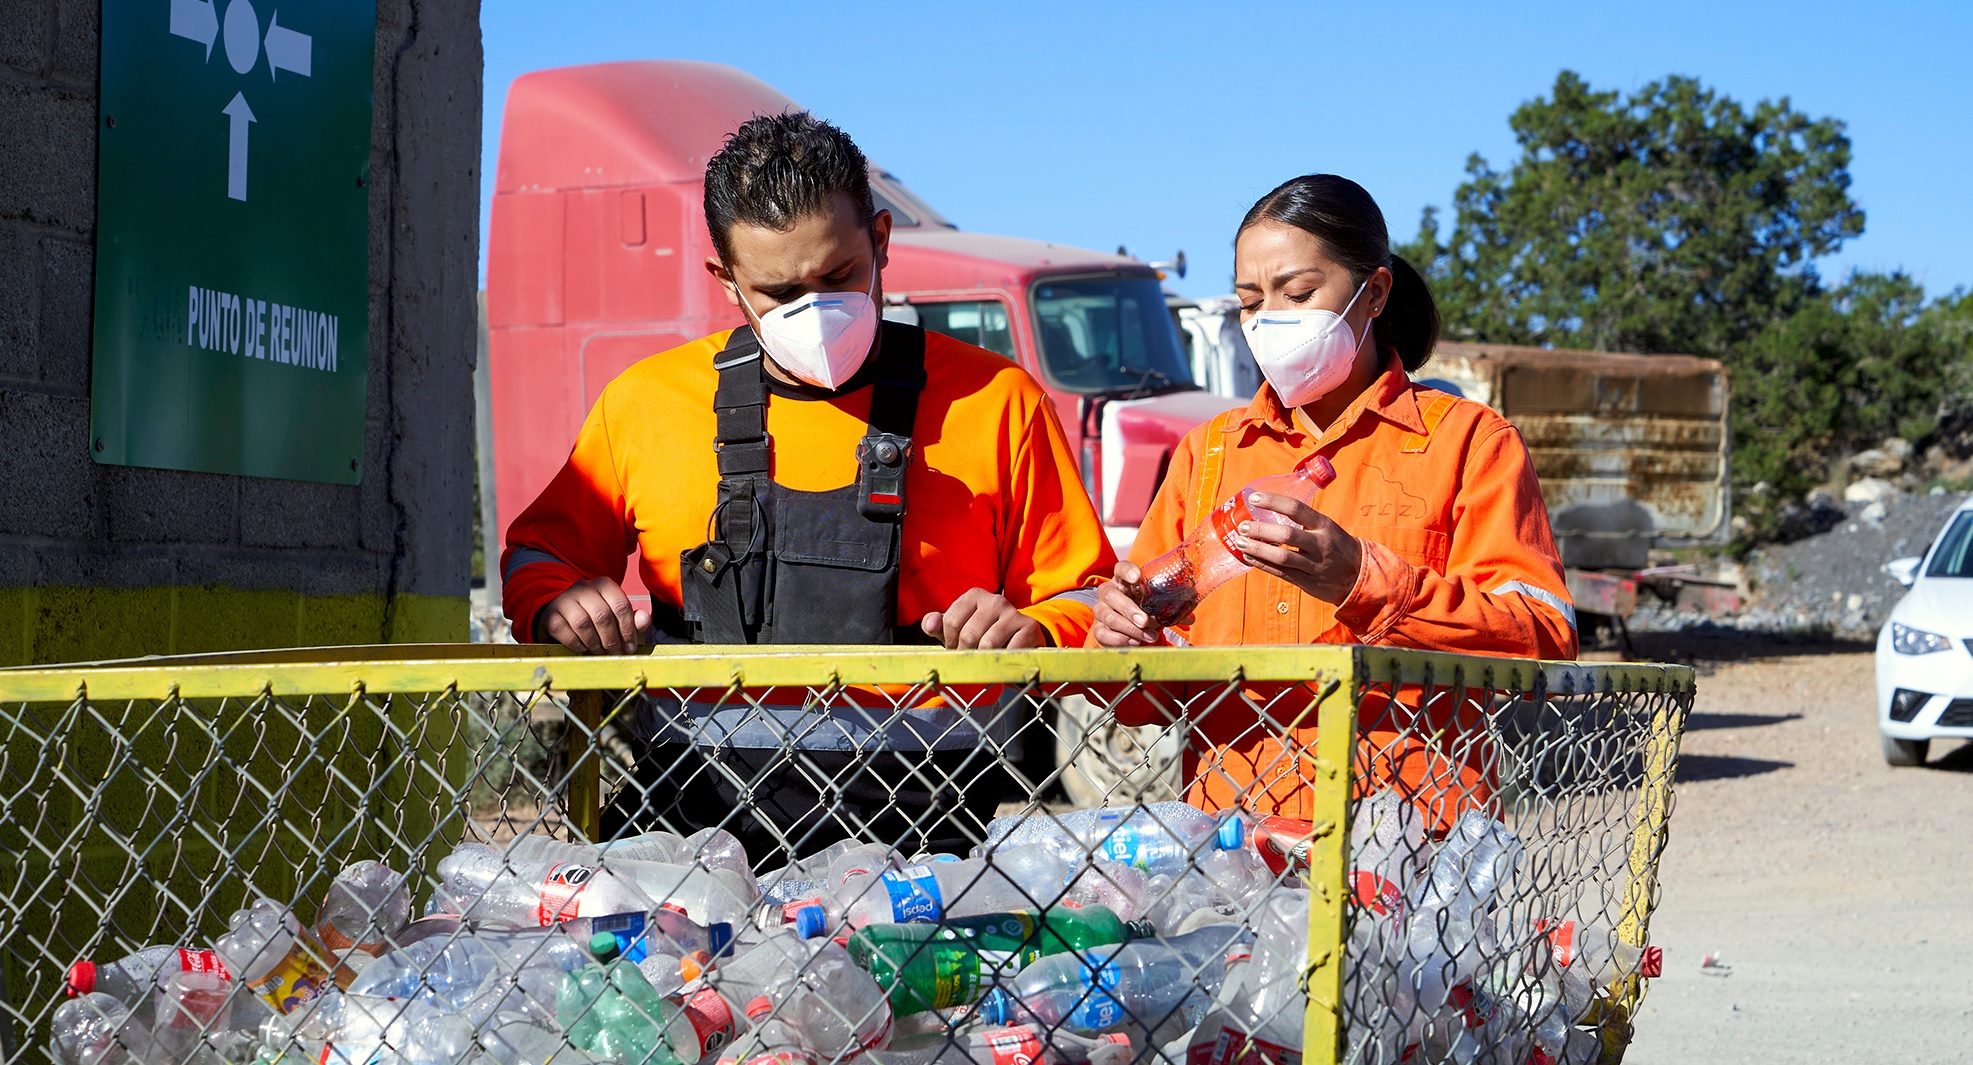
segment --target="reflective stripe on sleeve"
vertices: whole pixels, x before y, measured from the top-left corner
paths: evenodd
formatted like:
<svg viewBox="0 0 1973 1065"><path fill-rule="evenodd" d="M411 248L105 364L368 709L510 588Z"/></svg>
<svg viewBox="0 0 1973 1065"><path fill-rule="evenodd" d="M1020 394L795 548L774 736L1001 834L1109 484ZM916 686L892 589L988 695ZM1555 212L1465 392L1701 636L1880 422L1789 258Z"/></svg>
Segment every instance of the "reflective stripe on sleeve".
<svg viewBox="0 0 1973 1065"><path fill-rule="evenodd" d="M514 549L503 570L503 580L511 580L517 570L527 565L545 562L566 565L562 560L545 551L527 547Z"/></svg>
<svg viewBox="0 0 1973 1065"><path fill-rule="evenodd" d="M1079 588L1060 593L1050 597L1048 601L1061 600L1068 600L1080 603L1093 609L1097 601L1096 588Z"/></svg>
<svg viewBox="0 0 1973 1065"><path fill-rule="evenodd" d="M1517 593L1551 606L1563 616L1573 631L1577 626L1576 615L1572 604L1566 599L1552 592L1531 585L1523 581L1516 580L1506 582L1492 589L1488 594L1497 595L1505 593Z"/></svg>

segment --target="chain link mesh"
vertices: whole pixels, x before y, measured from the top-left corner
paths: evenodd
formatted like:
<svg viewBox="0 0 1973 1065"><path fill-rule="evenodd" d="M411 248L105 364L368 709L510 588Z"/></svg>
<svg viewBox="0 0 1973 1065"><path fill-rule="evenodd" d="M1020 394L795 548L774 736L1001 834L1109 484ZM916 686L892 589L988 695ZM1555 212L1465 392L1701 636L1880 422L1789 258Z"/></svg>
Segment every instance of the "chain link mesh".
<svg viewBox="0 0 1973 1065"><path fill-rule="evenodd" d="M808 653L638 660L490 658L415 662L166 663L105 670L0 671L0 1016L0 1061L704 1061L1049 1062L1619 1061L1652 958L1644 944L1692 674L1676 667L1549 665L1366 649L999 653ZM247 988L285 947L232 948L234 979L201 990L189 976L116 992L108 964L149 947L210 948L238 909L260 898L305 930L322 924L336 876L365 859L403 875L411 910L363 898L355 931L299 935L279 1017ZM642 931L595 956L607 912L649 911ZM92 961L110 998L67 994L75 962ZM890 927L904 917L944 922L912 933Z"/></svg>

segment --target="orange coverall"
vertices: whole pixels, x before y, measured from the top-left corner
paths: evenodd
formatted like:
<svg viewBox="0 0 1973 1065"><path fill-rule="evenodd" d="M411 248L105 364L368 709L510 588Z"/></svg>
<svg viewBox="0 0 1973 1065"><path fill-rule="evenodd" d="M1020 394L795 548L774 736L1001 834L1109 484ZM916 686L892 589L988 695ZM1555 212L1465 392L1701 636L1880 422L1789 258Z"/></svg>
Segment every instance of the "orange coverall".
<svg viewBox="0 0 1973 1065"><path fill-rule="evenodd" d="M1488 407L1412 383L1394 355L1385 370L1319 438L1311 438L1266 384L1248 407L1217 416L1184 437L1129 554L1140 565L1172 548L1212 509L1257 477L1285 473L1315 450L1330 457L1338 478L1317 494L1312 507L1361 540L1363 557L1354 587L1339 605L1320 601L1281 579L1250 570L1200 603L1190 621L1172 629L1192 645L1353 643L1567 660L1577 655L1575 620L1542 496L1525 446L1514 427ZM1414 688L1408 701L1366 697L1359 710L1358 792L1391 785L1407 793L1441 832L1465 809L1489 801L1492 789L1489 752L1476 733L1480 713L1449 694L1420 710ZM1209 810L1234 806L1299 818L1309 817L1298 753L1314 747L1314 727L1286 728L1308 699L1281 700L1275 726L1258 728L1252 705L1267 705L1269 693L1255 690L1256 703L1226 702L1197 720L1186 762L1189 802ZM1163 715L1146 699L1132 699L1117 709L1124 724L1156 724Z"/></svg>
<svg viewBox="0 0 1973 1065"><path fill-rule="evenodd" d="M897 597L897 624L914 625L927 612L943 610L971 587L998 592L1043 625L1057 646L1081 646L1091 622L1090 587L1110 574L1115 559L1046 394L1019 365L995 354L928 331L925 356L927 382L919 400L907 479ZM608 385L586 418L568 461L538 498L511 524L503 560L505 606L518 639L531 639L536 611L575 582L601 576L622 582L628 556L635 552L640 575L658 602L680 606L679 553L706 540L717 493L713 359L730 334L722 332L641 360ZM773 382L766 413L775 482L800 491L828 491L856 481L855 446L865 431L871 388L834 396Z"/></svg>

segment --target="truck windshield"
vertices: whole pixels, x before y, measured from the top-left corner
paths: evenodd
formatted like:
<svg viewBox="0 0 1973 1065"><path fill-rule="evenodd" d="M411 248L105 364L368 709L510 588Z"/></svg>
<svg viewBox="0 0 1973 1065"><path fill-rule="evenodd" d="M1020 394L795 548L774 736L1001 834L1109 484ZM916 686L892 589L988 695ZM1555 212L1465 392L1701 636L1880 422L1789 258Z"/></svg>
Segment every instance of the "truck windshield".
<svg viewBox="0 0 1973 1065"><path fill-rule="evenodd" d="M1934 553L1926 573L1927 577L1973 578L1973 512L1963 512L1957 516Z"/></svg>
<svg viewBox="0 0 1973 1065"><path fill-rule="evenodd" d="M1166 391L1193 384L1159 282L1146 276L1038 280L1032 291L1038 341L1048 375L1064 389L1089 393Z"/></svg>

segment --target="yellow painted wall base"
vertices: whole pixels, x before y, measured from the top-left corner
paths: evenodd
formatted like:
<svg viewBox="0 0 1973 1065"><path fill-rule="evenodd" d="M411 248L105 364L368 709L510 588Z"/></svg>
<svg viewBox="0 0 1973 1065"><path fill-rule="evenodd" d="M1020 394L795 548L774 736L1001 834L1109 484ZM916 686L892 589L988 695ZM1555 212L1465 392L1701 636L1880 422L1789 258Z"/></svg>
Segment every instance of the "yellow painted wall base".
<svg viewBox="0 0 1973 1065"><path fill-rule="evenodd" d="M290 591L251 591L222 586L121 588L78 587L0 588L0 666L97 661L141 656L343 644L454 642L467 639L469 606L467 598L405 594L396 595L306 596Z"/></svg>

